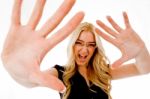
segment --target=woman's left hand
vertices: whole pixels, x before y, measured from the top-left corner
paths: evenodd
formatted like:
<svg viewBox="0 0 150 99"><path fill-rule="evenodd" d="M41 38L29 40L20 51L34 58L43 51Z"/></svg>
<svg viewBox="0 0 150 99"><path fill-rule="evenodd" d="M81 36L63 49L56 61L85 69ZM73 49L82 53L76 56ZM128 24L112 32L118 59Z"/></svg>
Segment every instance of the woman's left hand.
<svg viewBox="0 0 150 99"><path fill-rule="evenodd" d="M124 63L125 62L131 59L136 58L137 55L140 54L140 53L145 45L141 38L138 35L132 28L131 26L126 12L123 12L124 21L125 25L125 29L121 28L110 16L107 16L107 19L114 29L114 30L109 27L99 20L96 21L99 27L101 27L105 31L109 34L107 34L103 32L98 28L96 28L96 32L103 38L107 41L114 45L115 46L120 50L122 54L121 58L120 58L113 63L112 66L113 67L117 67Z"/></svg>

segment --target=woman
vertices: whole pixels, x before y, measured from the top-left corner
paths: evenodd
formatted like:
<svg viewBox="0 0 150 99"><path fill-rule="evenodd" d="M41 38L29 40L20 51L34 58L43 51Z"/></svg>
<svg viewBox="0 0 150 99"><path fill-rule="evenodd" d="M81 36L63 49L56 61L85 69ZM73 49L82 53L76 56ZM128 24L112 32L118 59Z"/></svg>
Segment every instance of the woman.
<svg viewBox="0 0 150 99"><path fill-rule="evenodd" d="M111 17L106 17L111 24L115 30L115 31L110 28L103 23L99 19L97 22L98 26L105 30L109 35L105 34L98 28L94 29L92 25L88 23L79 24L84 16L83 12L77 13L68 23L49 38L47 38L48 34L53 31L69 11L73 5L75 0L65 0L58 10L54 14L39 30L35 30L41 17L45 2L45 0L37 0L36 2L35 8L29 20L26 25L22 25L20 20L21 6L22 0L15 0L11 21L11 26L9 32L5 41L2 53L2 60L4 65L6 69L15 80L19 83L27 87L43 86L51 88L59 91L60 92L64 92L62 99L72 98L80 99L83 97L79 96L80 94L85 95L89 98L97 99L97 97L111 98L110 93L110 87L111 89L110 80L115 79L137 75L148 73L150 72L150 56L148 52L144 43L131 27L126 13L123 14L126 28L122 29L119 25L117 25ZM45 55L49 51L55 46L72 32L79 25L77 32L75 30L70 47L69 54L69 58L68 62L64 68L57 65L53 68L51 70L43 71L40 70L40 65ZM115 62L111 65L108 61L105 55L97 33L106 40L116 46L122 52L122 57ZM122 64L131 59L136 59L135 63L123 65ZM80 93L76 93L76 87L78 91L83 91ZM82 87L89 89L85 91ZM66 86L66 92L63 91ZM80 86L79 81L81 81L81 86ZM75 86L74 88L74 84L81 87ZM72 96L77 95L77 98ZM85 94L89 92L89 95ZM102 94L95 94L100 93ZM77 78L80 77L80 79Z"/></svg>
<svg viewBox="0 0 150 99"><path fill-rule="evenodd" d="M64 82L67 88L67 89L62 99L84 99L82 98L89 99L98 99L102 98L104 99L108 99L108 95L110 98L110 87L111 87L110 83L111 77L109 67L107 61L107 59L103 51L103 48L100 41L98 34L96 34L94 26L91 24L86 22L81 24L80 24L74 32L71 38L71 41L69 45L68 50L69 59L67 64L64 68L57 65L54 67L58 70L53 70L54 73L52 74L57 74L56 76ZM58 73L56 73L56 71L58 71Z"/></svg>
<svg viewBox="0 0 150 99"><path fill-rule="evenodd" d="M111 99L110 93L111 85L111 80L114 79L122 78L127 77L138 75L146 73L149 73L150 67L148 66L150 62L149 60L150 58L148 51L147 51L143 42L140 38L133 30L131 27L126 13L124 12L123 14L126 27L126 29L123 29L115 23L115 21L110 17L108 17L108 20L117 32L116 32L107 26L99 20L98 19L97 24L110 34L108 37L108 35L97 28L95 30L95 27L91 24L86 22L79 25L72 34L70 43L68 47L68 53L69 59L67 64L63 67L56 65L50 72L63 81L66 87L66 91L63 95L61 94L63 98L61 99L78 99L82 98L91 99ZM109 65L109 61L105 55L104 50L99 37L98 34L105 39L116 46L122 53L122 57L114 63L115 64ZM137 61L134 63L122 65L120 65L131 59L135 59ZM113 36L114 38L111 37ZM134 47L134 52L133 50ZM145 62L143 61L146 60ZM143 66L142 68L140 67Z"/></svg>

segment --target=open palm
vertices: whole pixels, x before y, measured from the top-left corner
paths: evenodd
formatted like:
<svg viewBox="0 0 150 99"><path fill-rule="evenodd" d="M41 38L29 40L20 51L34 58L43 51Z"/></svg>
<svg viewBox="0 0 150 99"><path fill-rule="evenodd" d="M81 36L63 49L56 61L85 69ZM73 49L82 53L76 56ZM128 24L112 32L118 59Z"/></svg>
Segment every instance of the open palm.
<svg viewBox="0 0 150 99"><path fill-rule="evenodd" d="M120 50L122 54L121 58L120 58L113 63L112 65L113 67L117 67L124 63L125 62L131 59L136 58L136 57L140 52L144 46L145 46L143 41L142 40L132 28L129 22L128 16L127 15L125 11L123 14L125 26L126 26L125 29L122 29L109 15L107 18L110 23L114 29L112 29L104 24L102 21L98 20L97 21L98 26L99 26L107 32L108 33L105 33L99 29L97 28L96 30L99 35L109 42L115 46Z"/></svg>
<svg viewBox="0 0 150 99"><path fill-rule="evenodd" d="M44 6L46 0L36 0L36 4L31 16L27 24L25 25L21 25L20 19L21 15L20 16L21 10L21 6L22 0L15 0L15 1L12 13L11 26L3 47L2 56L3 63L6 69L11 75L14 79L23 85L28 86L34 86L36 85L49 87L59 91L61 91L65 88L62 82L54 76L46 74L40 71L40 64L44 57L47 53L49 51L61 41L67 37L76 27L81 21L85 15L81 12L77 13L67 24L51 36L51 37L47 38L48 34L52 32L67 14L73 5L75 1L76 0L65 0L62 4L56 11L52 17L46 21L46 22L39 30L35 30L42 15L42 13Z"/></svg>

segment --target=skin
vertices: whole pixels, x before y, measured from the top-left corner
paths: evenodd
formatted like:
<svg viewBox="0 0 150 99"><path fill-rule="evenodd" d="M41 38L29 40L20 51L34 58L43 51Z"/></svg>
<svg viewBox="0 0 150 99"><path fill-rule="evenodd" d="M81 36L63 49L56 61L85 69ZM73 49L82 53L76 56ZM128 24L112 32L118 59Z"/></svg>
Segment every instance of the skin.
<svg viewBox="0 0 150 99"><path fill-rule="evenodd" d="M35 29L39 22L42 15L43 10L46 0L36 0L36 4L29 20L26 25L22 25L20 20L21 14L21 5L23 0L15 0L12 12L11 21L11 25L6 39L4 45L2 53L2 60L5 68L16 81L21 84L28 87L41 86L43 86L51 88L55 90L61 91L64 90L65 86L64 85L59 79L52 75L44 72L40 70L40 65L44 57L47 53L49 51L61 41L67 37L79 24L82 20L84 16L84 12L79 12L74 15L65 25L54 34L51 37L47 38L48 34L50 34L59 24L71 9L75 2L75 0L64 0L64 1L61 6L57 9L53 16L49 18L46 22L39 30L35 30Z"/></svg>
<svg viewBox="0 0 150 99"><path fill-rule="evenodd" d="M75 1L76 0L65 0L62 4L56 11L52 17L48 19L46 23L38 30L35 30L42 15L43 7L44 9L45 0L36 0L36 4L32 14L27 24L22 26L20 18L22 0L15 0L15 1L12 13L11 21L11 25L6 39L4 45L3 50L1 55L3 64L6 69L14 79L19 83L23 85L28 87L43 86L51 88L57 90L61 92L65 89L65 87L62 82L58 78L58 72L53 67L51 70L43 71L40 70L40 63L42 62L43 58L47 53L49 51L55 46L69 35L80 23L84 16L83 12L78 13L70 19L66 25L65 25L59 30L49 38L47 39L48 34L52 32L67 14L69 12ZM102 32L99 27L96 30L96 32L107 41L114 45L120 50L122 54L121 58L112 64L111 73L113 79L123 78L136 75L148 73L150 72L150 56L148 51L144 43L134 30L132 28L130 24L126 13L124 11L123 15L126 28L123 29L118 25L115 22L110 16L106 17L112 26L117 32L112 29L99 20L97 20L97 25L106 31L106 33ZM122 64L130 59L134 59L137 61L134 63L123 65ZM107 33L113 36L114 38L110 37ZM81 71L84 72L84 70Z"/></svg>
<svg viewBox="0 0 150 99"><path fill-rule="evenodd" d="M99 28L96 28L96 32L103 38L107 41L109 42L119 49L122 54L122 56L111 65L111 74L114 80L115 79L127 77L143 74L146 74L150 72L150 55L143 41L142 40L133 29L131 26L126 12L123 12L124 23L125 25L125 29L121 28L111 17L112 16L108 16L106 17L110 24L112 25L113 29L112 29L102 22L103 21L98 20L96 21L97 25L103 29L106 33L102 32ZM134 63L123 65L122 64L131 59L135 59L135 63ZM117 31L114 31L115 30Z"/></svg>
<svg viewBox="0 0 150 99"><path fill-rule="evenodd" d="M96 42L95 41L94 35L90 32L86 31L83 31L80 35L77 41L75 42L77 42L74 46L75 60L79 68L82 67L80 68L84 67L88 67L87 66L89 62L89 61L93 55L93 54L95 50L95 45L94 47L89 45L94 43L92 42ZM82 45L83 44L85 45Z"/></svg>

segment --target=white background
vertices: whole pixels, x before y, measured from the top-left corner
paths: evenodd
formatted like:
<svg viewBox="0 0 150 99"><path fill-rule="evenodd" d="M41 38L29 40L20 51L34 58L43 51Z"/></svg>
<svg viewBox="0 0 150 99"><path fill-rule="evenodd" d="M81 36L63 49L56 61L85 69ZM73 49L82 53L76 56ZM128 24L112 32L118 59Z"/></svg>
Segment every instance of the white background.
<svg viewBox="0 0 150 99"><path fill-rule="evenodd" d="M122 27L124 26L123 21L122 15L122 11L126 11L128 13L130 21L133 27L143 40L145 43L149 51L150 51L150 27L149 29L150 23L150 1L148 0L77 0L76 4L75 5L71 11L66 17L63 21L58 28L60 27L70 19L77 11L81 10L85 11L86 15L84 19L84 21L88 21L93 23L95 24L95 19L100 19L109 25L106 20L105 17L107 15L111 15ZM46 88L37 88L29 89L22 86L18 84L12 79L4 68L0 60L0 99L55 99L59 99L59 95L56 91ZM148 73L147 75L135 77L128 78L114 81L112 81L112 90L111 92L113 99L150 99L150 76ZM68 38L61 43L50 51L44 59L41 65L41 69L46 69L51 67L56 64L60 64L61 65L65 64L65 63L67 59L66 48L68 42ZM2 50L2 46L8 30L9 29L11 12L13 3L14 0L0 0L0 51ZM62 0L47 0L44 13L40 23L38 27L40 27L52 14L56 9L61 4ZM34 4L36 0L24 0L22 11L22 20L23 24L25 24L32 10ZM107 55L111 61L112 62L116 60L116 59L120 57L120 54L118 50L111 45L104 41L103 40L103 44Z"/></svg>

